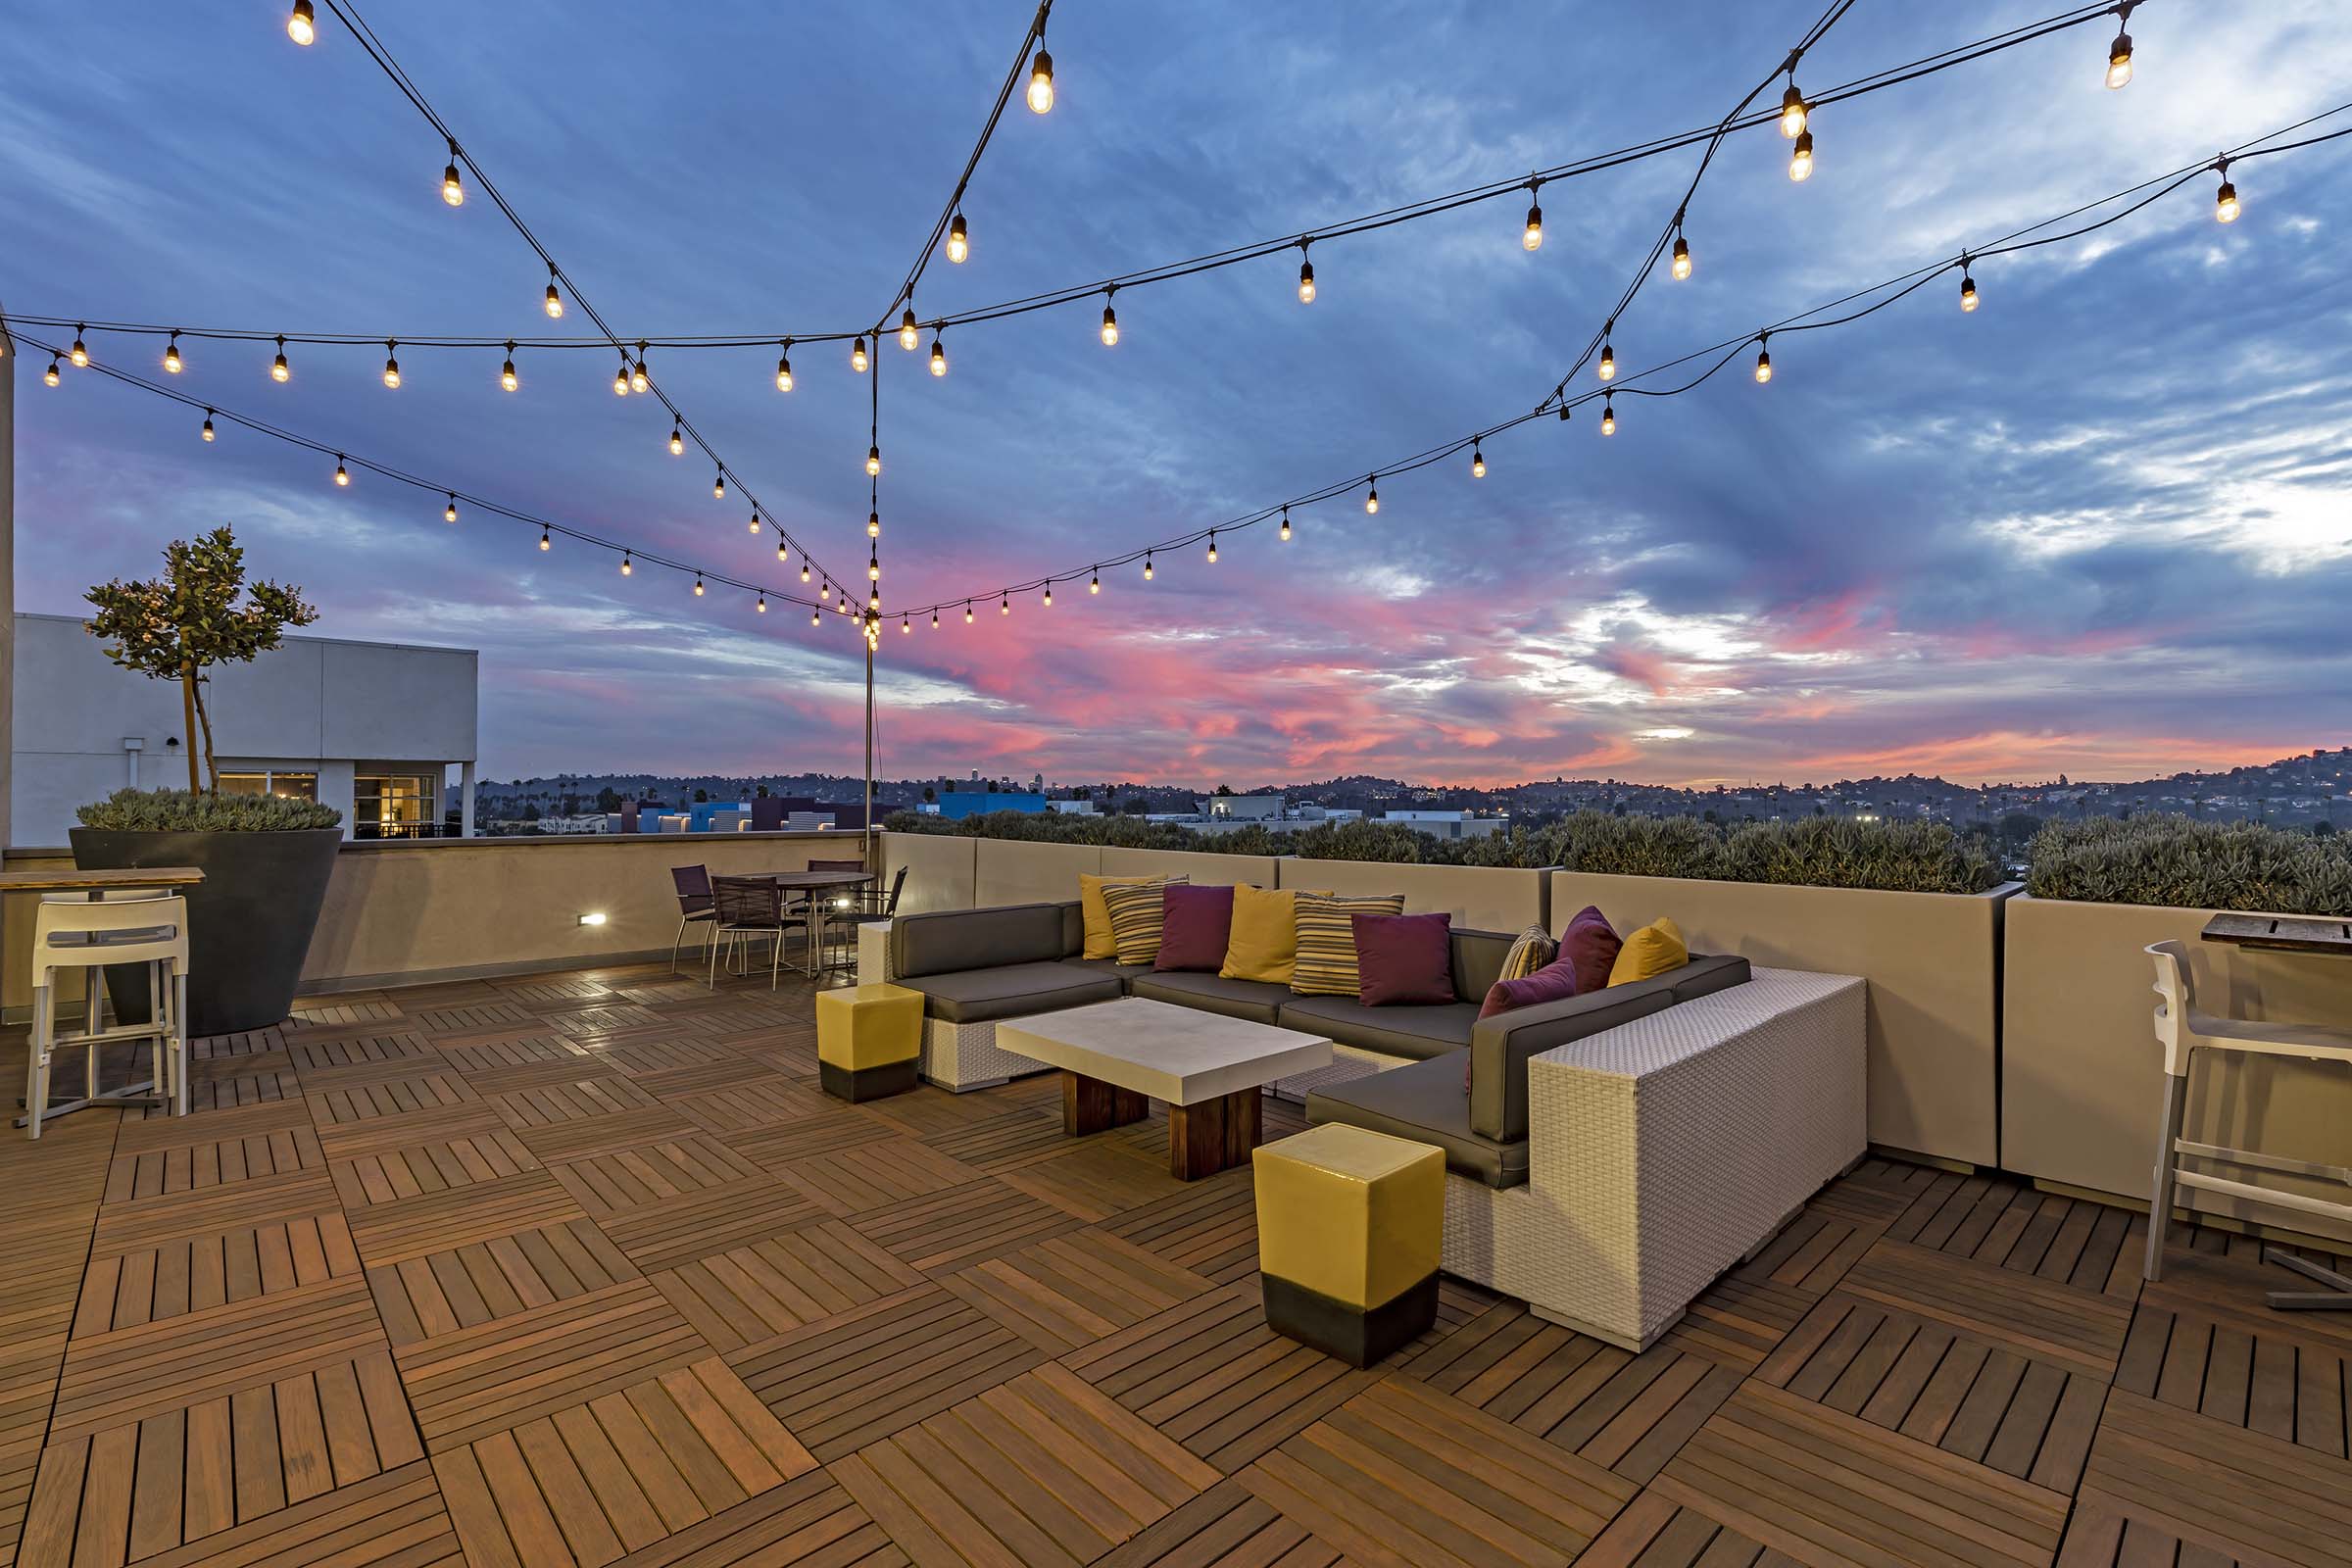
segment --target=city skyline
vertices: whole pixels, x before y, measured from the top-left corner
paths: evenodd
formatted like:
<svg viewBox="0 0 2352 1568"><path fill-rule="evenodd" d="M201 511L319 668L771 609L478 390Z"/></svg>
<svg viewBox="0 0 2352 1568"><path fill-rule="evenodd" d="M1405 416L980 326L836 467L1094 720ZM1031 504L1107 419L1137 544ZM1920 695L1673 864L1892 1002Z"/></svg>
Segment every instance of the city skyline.
<svg viewBox="0 0 2352 1568"><path fill-rule="evenodd" d="M1226 780L1375 773L1482 787L1563 775L1682 785L1871 776L2135 779L2271 761L2352 734L2352 651L2337 626L2352 573L2343 430L2352 427L2352 282L2337 263L2351 141L2247 167L2242 220L2217 226L2204 182L2084 240L1977 270L1984 307L1964 317L1946 279L1856 327L1774 342L1769 387L1734 369L1688 398L1621 403L1618 434L1541 420L1459 459L1300 512L1288 545L1263 529L1084 588L1087 558L1240 513L1532 406L1572 359L1680 193L1695 155L1669 157L1545 190L1546 245L1525 254L1511 201L1316 248L1319 299L1301 308L1277 259L1119 296L1120 344L1102 348L1087 305L949 332L950 376L881 346L885 595L895 605L1076 568L1057 600L882 639L880 771ZM1324 26L1241 7L1055 16L1056 111L1009 117L968 197L972 262L933 268L917 305L926 316L1340 218L1716 119L1813 18L1774 7L1566 19L1534 4L1468 11L1367 6ZM327 635L479 647L485 777L656 756L734 773L859 769L858 640L564 544L542 556L533 533L365 474L336 490L321 464L231 428L203 446L186 412L73 373L54 392L17 366L20 607L73 612L89 582L151 573L165 542L231 521L261 573L304 584ZM865 318L886 299L960 163L1022 12L938 7L882 43L852 15L612 17L574 37L537 9L424 4L385 21L384 36L615 325L629 334ZM544 270L480 199L453 214L434 196L443 151L345 36L294 50L276 26L161 14L94 57L74 6L40 0L15 23L24 85L0 111L0 191L40 244L0 270L0 309L265 329L534 332ZM2105 36L2086 26L1819 116L1819 172L1793 187L1769 128L1728 141L1689 216L1693 277L1651 282L1615 335L1627 366L1653 364L2331 107L2352 47L2317 3L2230 14L2156 0L2134 13L2138 79L2100 91ZM302 347L286 388L252 344L192 341L175 388L520 506L763 578L773 560L648 401L611 397L609 357L525 353L515 396L496 388L497 353L403 349L403 389L378 383L380 349ZM866 384L828 343L795 350L796 390L773 389L773 348L654 356L666 385L829 566L863 576ZM1861 6L1804 66L1806 81L1840 81L2039 15L2006 4L1965 18ZM195 140L154 108L196 80L224 108ZM91 332L93 350L152 374L155 343Z"/></svg>

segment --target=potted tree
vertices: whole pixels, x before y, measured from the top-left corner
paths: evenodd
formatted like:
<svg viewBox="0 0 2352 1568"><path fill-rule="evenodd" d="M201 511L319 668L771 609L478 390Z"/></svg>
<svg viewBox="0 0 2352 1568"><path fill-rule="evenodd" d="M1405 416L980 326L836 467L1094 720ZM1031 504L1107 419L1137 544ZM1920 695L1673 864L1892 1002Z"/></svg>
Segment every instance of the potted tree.
<svg viewBox="0 0 2352 1568"><path fill-rule="evenodd" d="M114 580L86 592L97 613L85 624L117 665L180 684L187 730L188 789L125 790L79 809L71 837L77 866L93 870L181 864L203 869L205 881L189 892L190 958L187 1024L193 1035L224 1034L270 1026L286 1018L340 842L341 812L311 801L221 793L206 690L208 670L227 662L248 662L280 644L286 627L308 625L318 616L297 588L267 581L246 582L242 550L227 526L166 548L164 576L146 581ZM136 972L108 978L119 1003L136 1007L125 990Z"/></svg>

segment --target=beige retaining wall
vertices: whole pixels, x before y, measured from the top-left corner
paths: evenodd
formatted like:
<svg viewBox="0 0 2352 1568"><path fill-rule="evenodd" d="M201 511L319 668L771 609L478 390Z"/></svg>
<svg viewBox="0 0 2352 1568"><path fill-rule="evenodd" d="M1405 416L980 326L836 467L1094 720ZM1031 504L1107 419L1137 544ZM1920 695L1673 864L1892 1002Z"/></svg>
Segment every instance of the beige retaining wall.
<svg viewBox="0 0 2352 1568"><path fill-rule="evenodd" d="M1672 915L1696 951L1739 954L1761 965L1864 976L1869 985L1869 1136L1874 1145L1985 1166L2000 1158L1998 958L2003 912L2015 886L1981 895L1915 894L1560 871L1553 875L1548 918L1555 933L1586 905L1597 905L1621 934L1661 915Z"/></svg>
<svg viewBox="0 0 2352 1568"><path fill-rule="evenodd" d="M1097 846L978 838L976 842L976 906L986 907L1028 903L1065 901L1079 897L1079 874L1101 873L1102 850Z"/></svg>
<svg viewBox="0 0 2352 1568"><path fill-rule="evenodd" d="M1450 914L1454 925L1513 933L1546 921L1549 870L1369 862L1287 858L1279 862L1282 887L1362 897L1403 892L1407 913L1444 912Z"/></svg>
<svg viewBox="0 0 2352 1568"><path fill-rule="evenodd" d="M2197 963L2200 1009L2253 1018L2352 1027L2352 960L2331 956L2258 952L2197 940L2210 910L2021 899L2008 904L2004 998L2003 1163L2019 1173L2146 1202L2151 1193L2163 1082L2162 1051L2153 1034L2154 967L2143 947L2167 938L2186 941ZM2317 1162L2352 1166L2352 1072L2323 1063L2202 1053L2192 1061L2187 1138ZM2352 1238L2352 1227L2329 1225L2319 1217L2204 1193L2182 1192L2182 1205L2339 1239ZM2228 1168L2215 1174L2341 1200L2342 1189L2288 1176Z"/></svg>
<svg viewBox="0 0 2352 1568"><path fill-rule="evenodd" d="M1278 867L1284 862L1274 858L1200 852L1172 852L1115 848L1102 849L1101 870L1105 875L1186 876L1196 885L1227 886L1244 885L1271 888L1277 885ZM1077 896L1072 882L1071 891L1060 896L1065 898Z"/></svg>
<svg viewBox="0 0 2352 1568"><path fill-rule="evenodd" d="M900 912L911 913L976 907L978 838L919 833L882 833L881 857L886 882L904 867L908 873L899 904Z"/></svg>

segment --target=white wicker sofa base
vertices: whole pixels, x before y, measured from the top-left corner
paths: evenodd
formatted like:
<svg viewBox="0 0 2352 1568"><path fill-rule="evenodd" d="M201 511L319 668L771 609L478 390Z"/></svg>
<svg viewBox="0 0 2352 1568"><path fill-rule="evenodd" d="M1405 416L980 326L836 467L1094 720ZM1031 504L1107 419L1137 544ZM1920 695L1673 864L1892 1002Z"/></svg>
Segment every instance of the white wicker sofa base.
<svg viewBox="0 0 2352 1568"><path fill-rule="evenodd" d="M1815 1192L1864 1153L1866 1139L1866 984L1862 978L1756 968L1750 980L1529 1058L1530 1180L1502 1190L1449 1172L1446 1196L1444 1270L1527 1301L1535 1314L1638 1352L1651 1345L1717 1277L1767 1242Z"/></svg>
<svg viewBox="0 0 2352 1568"><path fill-rule="evenodd" d="M919 1072L925 1080L957 1094L1002 1084L1012 1078L1051 1070L1035 1059L1000 1050L995 1045L997 1026L1001 1020L961 1023L927 1017L924 1021ZM858 976L860 983L889 983L897 979L891 960L890 923L872 920L859 926Z"/></svg>

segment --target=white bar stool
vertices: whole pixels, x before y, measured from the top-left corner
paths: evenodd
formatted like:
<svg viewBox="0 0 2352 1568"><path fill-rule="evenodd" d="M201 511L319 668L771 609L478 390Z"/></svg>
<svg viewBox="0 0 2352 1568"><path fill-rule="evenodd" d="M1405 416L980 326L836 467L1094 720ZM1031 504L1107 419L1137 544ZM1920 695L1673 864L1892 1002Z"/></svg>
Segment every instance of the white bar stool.
<svg viewBox="0 0 2352 1568"><path fill-rule="evenodd" d="M2191 1052L2201 1049L2352 1063L2352 1031L2301 1024L2262 1022L2207 1013L2196 1007L2193 964L2186 944L2171 939L2144 948L2156 965L2154 1031L2165 1052L2166 1090L2143 1277L2152 1282L2161 1279L2162 1250L2177 1186L2222 1194L2338 1220L2352 1221L2352 1204L2278 1190L2178 1166L2181 1155L2328 1181L2352 1188L2352 1169L2181 1139ZM2288 1253L2264 1247L2261 1256L2329 1288L2323 1292L2270 1292L2269 1304L2276 1309L2352 1309L2352 1279Z"/></svg>
<svg viewBox="0 0 2352 1568"><path fill-rule="evenodd" d="M173 1113L186 1112L185 993L189 953L185 900L175 895L142 893L91 899L75 894L45 896L36 912L33 949L31 1028L28 1041L26 1114L17 1120L37 1140L44 1120L96 1105L133 1103L157 1098ZM107 997L102 965L145 963L151 1015L147 1023L107 1025ZM144 1040L151 1046L152 1079L102 1094L99 1089L99 1053L105 1045ZM86 1029L61 1032L56 1024L55 978L60 969L82 969L88 998ZM51 1060L54 1054L77 1048L85 1052L84 1098L49 1107Z"/></svg>

